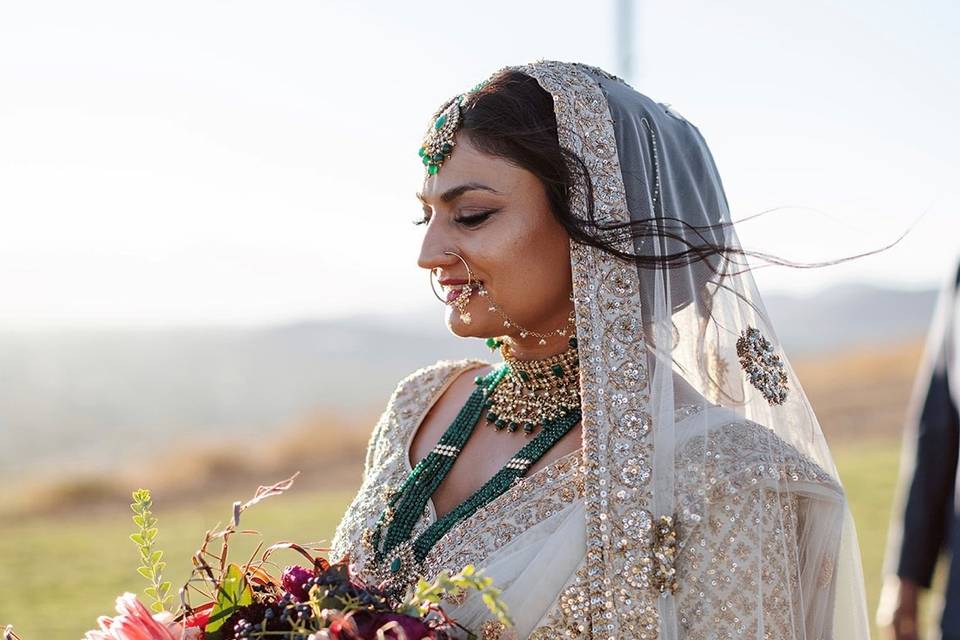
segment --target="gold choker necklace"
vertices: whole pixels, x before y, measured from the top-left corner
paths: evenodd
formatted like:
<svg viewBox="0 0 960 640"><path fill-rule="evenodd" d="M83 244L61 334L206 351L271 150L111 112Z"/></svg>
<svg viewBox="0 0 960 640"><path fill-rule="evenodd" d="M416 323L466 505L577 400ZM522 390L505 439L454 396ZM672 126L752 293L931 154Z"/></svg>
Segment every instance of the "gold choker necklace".
<svg viewBox="0 0 960 640"><path fill-rule="evenodd" d="M580 406L579 361L576 337L571 337L564 352L544 359L532 360L517 360L506 342L500 342L500 351L507 371L489 394L485 404L488 410L486 418L498 431L506 430L514 432L521 428L526 435Z"/></svg>

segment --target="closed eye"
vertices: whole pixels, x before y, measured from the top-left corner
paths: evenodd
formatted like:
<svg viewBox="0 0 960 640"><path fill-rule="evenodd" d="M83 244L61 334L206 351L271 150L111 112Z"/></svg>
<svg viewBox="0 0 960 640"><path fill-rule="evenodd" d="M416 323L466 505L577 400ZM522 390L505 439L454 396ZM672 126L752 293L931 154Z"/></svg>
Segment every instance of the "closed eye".
<svg viewBox="0 0 960 640"><path fill-rule="evenodd" d="M476 227L498 210L489 210L476 215L466 216L462 216L454 219L457 223L468 227ZM422 218L413 221L413 225L421 225L429 223L431 216L425 212Z"/></svg>
<svg viewBox="0 0 960 640"><path fill-rule="evenodd" d="M455 219L457 223L470 227L477 226L489 217L494 211L488 211L480 214L460 217Z"/></svg>

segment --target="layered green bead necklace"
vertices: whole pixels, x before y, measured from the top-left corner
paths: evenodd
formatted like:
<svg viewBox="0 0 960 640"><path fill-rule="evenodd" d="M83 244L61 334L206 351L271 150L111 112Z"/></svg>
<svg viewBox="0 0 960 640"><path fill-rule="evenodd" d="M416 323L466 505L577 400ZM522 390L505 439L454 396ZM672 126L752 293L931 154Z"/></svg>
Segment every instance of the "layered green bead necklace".
<svg viewBox="0 0 960 640"><path fill-rule="evenodd" d="M435 446L412 470L398 490L389 493L387 504L373 529L364 532L363 541L372 558L369 569L376 580L385 583L386 588L400 595L419 575L418 571L430 550L448 531L505 492L580 421L579 388L579 366L576 337L571 337L567 351L547 359L532 361L517 361L503 342L495 342L506 360L486 375L475 377L476 387L456 417ZM522 425L524 434L532 437L505 465L474 493L414 538L412 533L430 498L450 471L484 411L487 411L486 422L498 430L515 431ZM538 420L539 432L534 436L534 419Z"/></svg>

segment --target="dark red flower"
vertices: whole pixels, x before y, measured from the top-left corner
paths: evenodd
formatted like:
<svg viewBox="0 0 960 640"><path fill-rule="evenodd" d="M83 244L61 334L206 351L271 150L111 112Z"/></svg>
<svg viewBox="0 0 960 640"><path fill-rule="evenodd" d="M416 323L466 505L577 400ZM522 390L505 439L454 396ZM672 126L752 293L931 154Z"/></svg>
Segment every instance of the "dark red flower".
<svg viewBox="0 0 960 640"><path fill-rule="evenodd" d="M223 640L230 640L242 636L240 627L247 624L259 630L266 621L266 630L271 632L286 631L291 629L290 623L282 618L283 609L275 604L253 603L237 607L224 623L220 630Z"/></svg>
<svg viewBox="0 0 960 640"><path fill-rule="evenodd" d="M305 602L309 597L306 582L315 575L313 571L298 565L291 565L284 568L281 578L281 583L283 590L294 596L298 602Z"/></svg>
<svg viewBox="0 0 960 640"><path fill-rule="evenodd" d="M391 623L398 625L384 631L384 637L388 640L421 640L425 638L432 640L437 637L428 625L418 618L395 613L381 612L359 612L346 619L341 619L334 622L327 630L333 640L376 640L378 630Z"/></svg>

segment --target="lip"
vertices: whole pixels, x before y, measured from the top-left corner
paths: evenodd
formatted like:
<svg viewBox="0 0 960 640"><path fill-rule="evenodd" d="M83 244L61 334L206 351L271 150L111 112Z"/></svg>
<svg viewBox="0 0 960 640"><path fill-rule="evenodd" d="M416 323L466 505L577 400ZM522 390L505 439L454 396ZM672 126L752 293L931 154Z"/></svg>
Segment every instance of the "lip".
<svg viewBox="0 0 960 640"><path fill-rule="evenodd" d="M469 281L464 279L460 279L451 278L438 280L446 293L446 302L449 303L455 300L460 294ZM470 288L476 291L483 282L475 279L470 285Z"/></svg>

